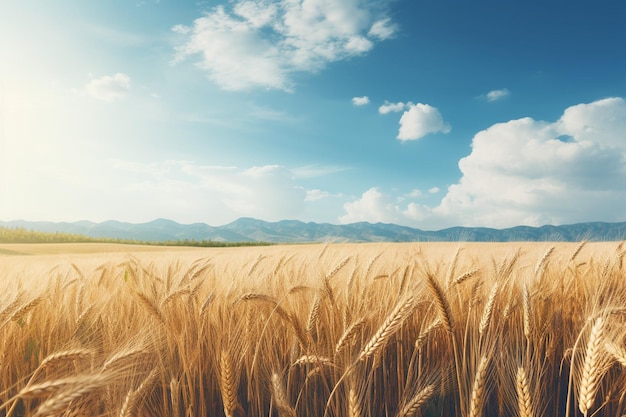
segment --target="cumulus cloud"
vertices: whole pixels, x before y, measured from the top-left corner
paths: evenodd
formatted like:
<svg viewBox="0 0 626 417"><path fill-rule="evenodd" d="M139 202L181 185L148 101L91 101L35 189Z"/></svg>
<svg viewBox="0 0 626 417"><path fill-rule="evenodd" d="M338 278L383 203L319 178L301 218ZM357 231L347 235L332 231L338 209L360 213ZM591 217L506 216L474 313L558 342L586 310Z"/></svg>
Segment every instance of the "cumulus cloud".
<svg viewBox="0 0 626 417"><path fill-rule="evenodd" d="M86 92L94 98L105 101L113 101L125 97L128 93L131 87L131 80L128 75L121 73L117 73L111 76L104 76L91 80L85 87Z"/></svg>
<svg viewBox="0 0 626 417"><path fill-rule="evenodd" d="M622 98L612 98L569 107L559 120L551 123L525 118L495 125L477 134L473 140L472 153L458 163L463 175L459 183L451 186L437 210L442 214L466 223L484 225L509 226L517 224L539 225L544 224L559 224L602 219L609 221L624 220L624 215L613 209L622 205L626 197L626 143L623 138L626 127L626 104Z"/></svg>
<svg viewBox="0 0 626 417"><path fill-rule="evenodd" d="M400 119L400 126L397 138L402 141L419 139L431 133L449 133L451 129L450 125L446 123L438 109L427 104L418 103L407 105L408 109L403 114Z"/></svg>
<svg viewBox="0 0 626 417"><path fill-rule="evenodd" d="M197 63L217 85L226 90L241 90L256 87L289 90L293 88L293 74L300 72L316 72L322 70L329 63L364 54L371 50L375 43L390 38L397 30L391 19L385 17L379 2L368 0L350 0L331 2L324 0L309 0L305 2L289 0L239 0L229 3L228 7L221 5L214 8L193 22L190 26L176 25L171 30L185 37L185 42L176 49L176 62L192 56L199 57Z"/></svg>
<svg viewBox="0 0 626 417"><path fill-rule="evenodd" d="M519 225L565 224L597 220L608 221L625 221L626 214L615 207L623 207L626 195L626 102L621 98L609 98L586 104L580 104L567 108L557 121L549 122L525 118L496 124L476 134L473 139L471 153L458 162L462 175L458 182L448 187L446 194L438 205L429 206L412 203L401 205L394 203L393 197L376 188L366 191L360 198L345 204L342 221L393 221L418 227L433 229L458 225L471 226L508 227ZM433 188L428 192L435 193L439 189Z"/></svg>
<svg viewBox="0 0 626 417"><path fill-rule="evenodd" d="M397 210L389 196L382 193L378 188L375 187L365 191L359 199L344 204L345 214L339 218L340 222L345 224L349 223L362 222L379 223L377 222L388 223L398 222Z"/></svg>
<svg viewBox="0 0 626 417"><path fill-rule="evenodd" d="M510 91L507 89L501 89L499 90L493 90L488 92L485 96L486 100L490 102L498 101L507 97L510 95Z"/></svg>
<svg viewBox="0 0 626 417"><path fill-rule="evenodd" d="M369 104L370 102L369 98L367 96L364 96L360 97L353 97L352 100L353 105L358 106L363 106Z"/></svg>

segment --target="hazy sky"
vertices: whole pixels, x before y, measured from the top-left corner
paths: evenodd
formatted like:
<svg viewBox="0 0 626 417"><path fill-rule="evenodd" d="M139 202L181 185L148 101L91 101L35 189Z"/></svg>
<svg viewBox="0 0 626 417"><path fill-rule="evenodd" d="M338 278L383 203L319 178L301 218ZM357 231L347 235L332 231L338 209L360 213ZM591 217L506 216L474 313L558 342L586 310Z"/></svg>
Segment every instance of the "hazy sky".
<svg viewBox="0 0 626 417"><path fill-rule="evenodd" d="M162 217L185 223L224 224L243 216L272 221L283 219L337 223L392 222L431 230L455 225L496 227L626 220L626 1L500 0L254 0L206 1L156 0L56 1L4 0L0 3L0 220L101 221L111 219L141 223Z"/></svg>

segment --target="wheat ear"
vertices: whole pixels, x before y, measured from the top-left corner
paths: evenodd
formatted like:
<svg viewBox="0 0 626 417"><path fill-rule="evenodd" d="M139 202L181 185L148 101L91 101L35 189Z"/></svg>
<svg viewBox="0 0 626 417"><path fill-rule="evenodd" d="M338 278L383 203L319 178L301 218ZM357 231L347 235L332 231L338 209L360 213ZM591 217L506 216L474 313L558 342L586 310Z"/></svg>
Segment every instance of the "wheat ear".
<svg viewBox="0 0 626 417"><path fill-rule="evenodd" d="M530 389L528 379L524 368L520 366L517 371L516 378L516 388L518 399L518 409L520 417L531 417L534 415L532 409L532 405L530 395Z"/></svg>
<svg viewBox="0 0 626 417"><path fill-rule="evenodd" d="M488 356L482 356L477 370L474 379L472 390L469 412L469 417L476 417L481 415L482 408L483 406L486 388L486 377L488 368L489 358Z"/></svg>
<svg viewBox="0 0 626 417"><path fill-rule="evenodd" d="M472 277L477 274L480 270L481 269L475 269L461 275L454 279L453 284L454 285L458 285L464 282Z"/></svg>
<svg viewBox="0 0 626 417"><path fill-rule="evenodd" d="M481 320L479 324L479 333L481 337L489 326L492 319L493 314L493 310L496 298L498 291L498 283L496 282L493 287L491 291L487 302L485 306Z"/></svg>
<svg viewBox="0 0 626 417"><path fill-rule="evenodd" d="M281 380L280 376L275 372L272 376L272 385L274 402L278 411L279 417L296 417L296 413L292 406L289 403L283 386Z"/></svg>
<svg viewBox="0 0 626 417"><path fill-rule="evenodd" d="M413 297L409 297L408 299L397 304L397 305L363 349L359 357L361 361L375 354L381 350L389 339L401 326L407 317L408 317L412 314L415 307L415 301Z"/></svg>
<svg viewBox="0 0 626 417"><path fill-rule="evenodd" d="M433 384L427 386L418 392L400 411L397 415L397 417L411 417L415 415L420 409L430 398L433 395L435 387Z"/></svg>
<svg viewBox="0 0 626 417"><path fill-rule="evenodd" d="M328 273L326 274L326 278L329 279L336 275L350 260L353 256L347 256Z"/></svg>
<svg viewBox="0 0 626 417"><path fill-rule="evenodd" d="M336 344L335 351L337 354L341 352L345 346L349 344L357 335L365 324L365 318L362 317L358 320L352 323L344 332L341 336Z"/></svg>
<svg viewBox="0 0 626 417"><path fill-rule="evenodd" d="M102 386L105 378L100 374L90 375L83 378L75 378L72 382L73 390L66 390L51 398L50 398L40 405L33 417L44 417L55 416L62 410L67 409L71 402L89 393Z"/></svg>
<svg viewBox="0 0 626 417"><path fill-rule="evenodd" d="M444 327L448 332L452 332L454 325L452 318L451 308L447 299L441 287L432 274L427 274L427 284L431 292L434 297L441 321Z"/></svg>
<svg viewBox="0 0 626 417"><path fill-rule="evenodd" d="M33 375L30 379L30 381L34 381L40 372L54 364L77 360L85 358L93 354L93 350L83 349L73 349L71 350L62 351L49 355L43 359L39 366L35 371Z"/></svg>
<svg viewBox="0 0 626 417"><path fill-rule="evenodd" d="M582 250L583 248L587 243L587 241L586 240L582 240L573 253L569 260L571 262L573 262Z"/></svg>
<svg viewBox="0 0 626 417"><path fill-rule="evenodd" d="M354 387L350 386L348 394L348 417L359 417L363 416L359 397Z"/></svg>
<svg viewBox="0 0 626 417"><path fill-rule="evenodd" d="M600 369L600 349L603 338L604 325L604 321L603 317L599 317L595 321L590 333L589 340L588 340L582 374L580 382L579 403L579 408L581 412L586 417L594 402L596 392L599 384L601 375Z"/></svg>
<svg viewBox="0 0 626 417"><path fill-rule="evenodd" d="M319 319L321 303L321 299L318 294L315 298L308 317L306 331L310 336L314 336L316 332L317 326Z"/></svg>
<svg viewBox="0 0 626 417"><path fill-rule="evenodd" d="M552 246L546 251L540 260L537 264L534 271L534 274L537 275L541 272L543 272L543 268L544 269L548 259L551 255L556 247Z"/></svg>
<svg viewBox="0 0 626 417"><path fill-rule="evenodd" d="M224 412L227 417L233 417L235 411L239 406L237 399L237 390L234 372L230 355L228 351L224 349L221 353L220 360L220 372L221 390L224 407Z"/></svg>

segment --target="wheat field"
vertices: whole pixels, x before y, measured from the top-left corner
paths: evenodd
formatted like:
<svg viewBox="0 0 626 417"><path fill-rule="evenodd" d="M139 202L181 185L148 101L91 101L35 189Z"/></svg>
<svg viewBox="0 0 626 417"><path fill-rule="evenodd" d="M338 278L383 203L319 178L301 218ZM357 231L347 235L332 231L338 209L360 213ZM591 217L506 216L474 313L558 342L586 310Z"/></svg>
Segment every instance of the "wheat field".
<svg viewBox="0 0 626 417"><path fill-rule="evenodd" d="M340 244L198 249L154 249L117 246L1 245L0 257L0 416L351 416L621 416L626 413L626 290L623 243L575 243L483 243Z"/></svg>

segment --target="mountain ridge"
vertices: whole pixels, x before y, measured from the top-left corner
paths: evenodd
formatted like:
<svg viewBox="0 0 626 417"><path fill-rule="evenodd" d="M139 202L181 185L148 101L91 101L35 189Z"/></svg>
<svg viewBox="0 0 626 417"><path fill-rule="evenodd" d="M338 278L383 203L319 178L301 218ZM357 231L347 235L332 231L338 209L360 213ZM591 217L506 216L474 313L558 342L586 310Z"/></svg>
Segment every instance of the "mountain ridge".
<svg viewBox="0 0 626 417"><path fill-rule="evenodd" d="M95 238L112 238L162 242L177 240L207 240L219 242L250 242L301 243L335 241L342 242L391 242L436 241L505 242L512 241L611 241L626 240L626 223L590 222L556 226L546 225L538 227L526 226L518 226L502 229L482 227L454 227L433 231L426 231L410 227L387 223L375 223L361 222L342 225L327 223L304 222L297 220L285 220L270 222L247 217L243 217L223 226L210 226L204 223L181 224L169 219L160 218L144 223L132 223L109 220L99 223L84 220L75 222L64 222L0 221L0 227L19 228L43 232L79 234Z"/></svg>

